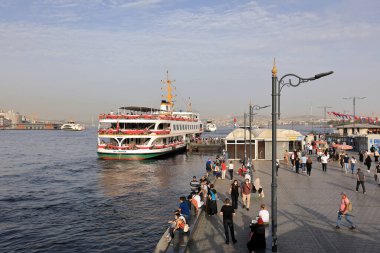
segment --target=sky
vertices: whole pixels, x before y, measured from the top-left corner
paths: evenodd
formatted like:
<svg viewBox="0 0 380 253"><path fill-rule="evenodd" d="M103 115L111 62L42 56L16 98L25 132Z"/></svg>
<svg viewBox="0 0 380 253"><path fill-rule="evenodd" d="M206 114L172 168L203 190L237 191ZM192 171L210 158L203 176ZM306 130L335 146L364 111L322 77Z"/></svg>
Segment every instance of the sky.
<svg viewBox="0 0 380 253"><path fill-rule="evenodd" d="M324 115L319 106L331 106L331 111L352 113L352 102L341 98L355 96L367 98L357 101L356 114L365 116L380 115L378 103L379 91L377 85L380 66L380 0L318 0L262 0L254 1L232 0L13 0L0 0L0 110L13 109L25 115L33 115L43 119L69 119L81 121L90 121L98 115L128 105L158 107L161 99L161 80L166 78L167 69L171 79L175 79L176 109L184 109L190 97L193 108L204 118L242 115L248 108L249 103L261 105L271 105L271 71L275 57L279 77L291 73L306 77L332 70L334 74L315 81L303 84L296 88L286 87L281 92L281 113L284 118L299 115ZM271 110L267 109L259 114L270 115Z"/></svg>

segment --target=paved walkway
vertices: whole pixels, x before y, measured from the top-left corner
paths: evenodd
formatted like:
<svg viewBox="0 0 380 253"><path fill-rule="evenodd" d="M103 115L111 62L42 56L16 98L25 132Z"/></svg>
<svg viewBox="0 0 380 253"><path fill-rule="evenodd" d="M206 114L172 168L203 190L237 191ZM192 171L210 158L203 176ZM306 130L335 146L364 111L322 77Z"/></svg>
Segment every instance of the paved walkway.
<svg viewBox="0 0 380 253"><path fill-rule="evenodd" d="M365 171L367 178L366 186L367 194L363 194L359 188L359 193L355 193L356 179L355 175L343 173L336 162L330 162L326 173L322 172L320 163L314 162L310 178L305 174L296 174L282 163L279 171L278 184L278 236L279 252L327 252L380 252L380 187L375 183L373 178L374 166L370 175ZM198 228L194 234L193 240L188 249L189 253L208 252L247 252L246 244L248 240L249 223L257 214L261 203L265 203L270 211L271 161L259 161L254 163L257 171L253 177L260 177L266 197L262 200L251 196L251 206L250 211L242 210L240 205L234 220L238 243L225 245L224 230L222 224L222 216L205 216L201 218ZM353 221L358 228L353 231L349 230L348 224L343 220L340 231L335 229L335 223L340 202L340 191L345 191L353 204ZM216 186L220 199L227 198L230 180L217 180ZM267 252L271 252L270 232L267 228ZM218 204L218 211L223 204L220 200ZM363 165L358 165L364 169Z"/></svg>

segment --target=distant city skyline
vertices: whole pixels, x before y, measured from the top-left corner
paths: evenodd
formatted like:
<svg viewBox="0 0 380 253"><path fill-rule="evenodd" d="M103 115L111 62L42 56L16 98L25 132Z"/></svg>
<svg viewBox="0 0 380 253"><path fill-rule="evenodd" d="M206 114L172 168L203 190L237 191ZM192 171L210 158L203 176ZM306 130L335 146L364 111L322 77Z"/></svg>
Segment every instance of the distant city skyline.
<svg viewBox="0 0 380 253"><path fill-rule="evenodd" d="M352 113L352 102L342 97L358 96L367 98L357 101L356 114L366 116L376 116L380 114L377 103L377 71L380 67L378 44L380 40L380 2L368 0L359 1L347 0L327 1L275 0L243 1L212 0L208 1L138 0L48 0L38 1L2 0L0 4L0 59L1 75L0 108L6 110L14 109L24 115L36 115L42 119L70 119L89 122L99 114L127 105L158 107L161 99L161 79L165 79L167 69L171 78L176 80L177 108L185 109L190 97L193 108L201 113L202 118L222 117L227 115L240 116L247 110L249 103L264 105L271 103L271 70L275 56L279 75L294 73L306 77L333 69L334 74L314 82L304 84L297 88L285 88L282 93L281 108L283 117L313 114L323 118L323 111L319 106L332 106L332 111ZM270 108L260 113L270 115Z"/></svg>

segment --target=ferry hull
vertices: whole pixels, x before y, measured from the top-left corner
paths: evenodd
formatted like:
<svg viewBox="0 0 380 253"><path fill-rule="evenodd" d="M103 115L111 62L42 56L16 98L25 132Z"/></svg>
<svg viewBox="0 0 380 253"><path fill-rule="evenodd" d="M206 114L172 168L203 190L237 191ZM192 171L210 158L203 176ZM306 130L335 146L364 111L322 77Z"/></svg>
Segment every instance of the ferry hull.
<svg viewBox="0 0 380 253"><path fill-rule="evenodd" d="M98 155L99 159L108 160L143 160L150 159L167 156L176 153L186 150L186 146L183 147L163 152L151 153L139 153L135 154L131 153L130 154L122 153L106 153L98 152Z"/></svg>

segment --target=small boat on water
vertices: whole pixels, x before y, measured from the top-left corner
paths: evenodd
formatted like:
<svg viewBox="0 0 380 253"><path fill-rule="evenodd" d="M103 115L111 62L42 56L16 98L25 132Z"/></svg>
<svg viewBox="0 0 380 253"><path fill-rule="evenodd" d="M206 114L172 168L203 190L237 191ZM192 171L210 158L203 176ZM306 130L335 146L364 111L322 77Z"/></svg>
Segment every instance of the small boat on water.
<svg viewBox="0 0 380 253"><path fill-rule="evenodd" d="M173 111L174 106L171 82L167 75L167 79L163 81L165 83L167 92L167 99L162 101L159 109L139 106L132 106L120 107L117 113L99 114L98 139L98 147L97 151L99 159L112 160L140 160L153 158L185 149L187 144L191 139L199 137L203 130L203 125L200 119L200 115L191 111Z"/></svg>
<svg viewBox="0 0 380 253"><path fill-rule="evenodd" d="M214 132L218 129L217 128L216 124L211 121L213 120L207 120L205 127L205 130L203 131L208 132Z"/></svg>
<svg viewBox="0 0 380 253"><path fill-rule="evenodd" d="M76 123L73 121L68 121L70 122L66 123L61 126L61 130L68 131L81 131L85 130L85 127L83 125Z"/></svg>

